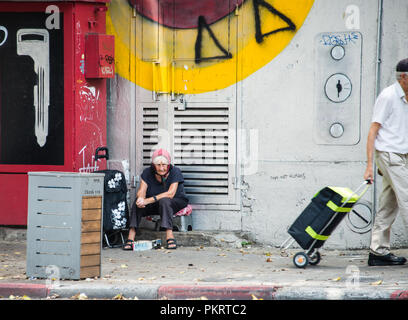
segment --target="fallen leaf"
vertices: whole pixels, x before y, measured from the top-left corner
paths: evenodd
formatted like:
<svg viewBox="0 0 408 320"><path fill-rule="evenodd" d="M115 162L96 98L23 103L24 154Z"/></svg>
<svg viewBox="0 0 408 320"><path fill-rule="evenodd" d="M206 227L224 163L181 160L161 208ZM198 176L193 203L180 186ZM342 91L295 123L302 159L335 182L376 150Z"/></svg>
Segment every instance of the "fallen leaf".
<svg viewBox="0 0 408 320"><path fill-rule="evenodd" d="M267 262L272 262L272 259L271 258L267 258L266 261Z"/></svg>
<svg viewBox="0 0 408 320"><path fill-rule="evenodd" d="M112 300L124 300L125 299L122 294L118 294L112 298L114 299Z"/></svg>
<svg viewBox="0 0 408 320"><path fill-rule="evenodd" d="M85 300L88 299L87 295L83 293L79 293L71 297L71 299L81 300Z"/></svg>
<svg viewBox="0 0 408 320"><path fill-rule="evenodd" d="M332 279L332 281L336 281L336 282L341 280L341 277L337 277L337 278Z"/></svg>
<svg viewBox="0 0 408 320"><path fill-rule="evenodd" d="M253 294L251 294L252 300L264 300L262 298L258 298Z"/></svg>
<svg viewBox="0 0 408 320"><path fill-rule="evenodd" d="M129 267L125 264L121 264L121 266L119 267L123 268L127 268Z"/></svg>
<svg viewBox="0 0 408 320"><path fill-rule="evenodd" d="M378 280L378 281L370 283L372 285L381 285L383 281L382 280Z"/></svg>
<svg viewBox="0 0 408 320"><path fill-rule="evenodd" d="M80 293L78 297L79 300L84 300L88 299L87 295L84 293Z"/></svg>

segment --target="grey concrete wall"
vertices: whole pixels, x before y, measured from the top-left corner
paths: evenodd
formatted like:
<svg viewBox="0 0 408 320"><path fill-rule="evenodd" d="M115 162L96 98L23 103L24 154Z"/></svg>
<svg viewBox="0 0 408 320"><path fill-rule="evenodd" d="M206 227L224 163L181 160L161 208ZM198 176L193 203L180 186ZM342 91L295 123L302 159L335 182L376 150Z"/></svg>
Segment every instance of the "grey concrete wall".
<svg viewBox="0 0 408 320"><path fill-rule="evenodd" d="M289 45L271 62L248 77L240 83L242 94L238 96L239 124L244 130L258 129L256 162L257 172L240 177L241 197L238 210L209 209L197 211L193 217L194 228L198 230L242 230L257 242L278 245L287 238L286 230L307 205L314 194L325 186L340 186L354 189L362 183L366 162L366 139L376 94L377 81L376 77L377 55L378 2L373 0L339 1L316 0L302 27L298 30ZM359 109L357 122L359 138L353 145L324 145L316 143L314 136L316 125L316 103L315 95L317 91L315 77L319 69L315 57L316 44L315 38L319 33L359 31L362 38L361 65L361 104L352 106ZM111 96L108 108L108 140L112 162L120 163L124 160L129 162L129 176L137 174L134 157L137 152L132 145L137 143L133 133L135 128L133 95L136 90L136 85L119 77L110 83ZM382 22L381 63L379 85L380 90L394 81L394 66L398 60L408 55L408 3L403 0L384 0ZM326 246L330 248L368 248L370 233L356 234L344 221L327 242ZM393 245L406 245L408 239L398 217L392 236ZM350 25L350 5L358 9L358 24ZM377 201L371 188L362 198L369 202ZM379 176L376 183L377 194L382 183ZM248 156L243 154L238 154L240 160ZM130 189L133 196L136 189Z"/></svg>

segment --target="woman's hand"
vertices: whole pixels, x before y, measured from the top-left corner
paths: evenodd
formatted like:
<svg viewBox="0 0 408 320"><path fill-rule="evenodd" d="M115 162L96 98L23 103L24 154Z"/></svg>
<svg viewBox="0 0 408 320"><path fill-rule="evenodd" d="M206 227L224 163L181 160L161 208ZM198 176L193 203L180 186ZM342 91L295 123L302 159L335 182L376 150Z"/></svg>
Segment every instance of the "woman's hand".
<svg viewBox="0 0 408 320"><path fill-rule="evenodd" d="M138 208L144 208L146 204L145 203L145 199L141 197L138 197L136 201L136 204Z"/></svg>

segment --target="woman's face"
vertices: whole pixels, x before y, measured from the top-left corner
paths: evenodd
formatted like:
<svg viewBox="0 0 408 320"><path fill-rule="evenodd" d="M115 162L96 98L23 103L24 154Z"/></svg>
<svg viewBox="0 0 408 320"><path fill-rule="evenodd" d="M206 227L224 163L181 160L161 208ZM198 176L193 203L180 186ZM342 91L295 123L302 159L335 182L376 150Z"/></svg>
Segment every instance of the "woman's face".
<svg viewBox="0 0 408 320"><path fill-rule="evenodd" d="M156 172L160 175L165 175L167 173L168 165L165 163L160 161L156 164L154 164Z"/></svg>

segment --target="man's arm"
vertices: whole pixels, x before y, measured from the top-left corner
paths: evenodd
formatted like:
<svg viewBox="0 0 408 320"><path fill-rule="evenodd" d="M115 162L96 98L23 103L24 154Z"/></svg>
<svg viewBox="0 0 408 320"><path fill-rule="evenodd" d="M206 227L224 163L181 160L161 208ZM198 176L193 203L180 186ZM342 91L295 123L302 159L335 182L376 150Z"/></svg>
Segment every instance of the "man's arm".
<svg viewBox="0 0 408 320"><path fill-rule="evenodd" d="M366 151L367 153L367 165L366 170L364 174L364 179L366 180L370 180L370 183L372 183L374 178L373 166L373 162L374 144L376 138L379 130L381 126L381 124L377 122L372 122L372 123L369 130L367 141Z"/></svg>

